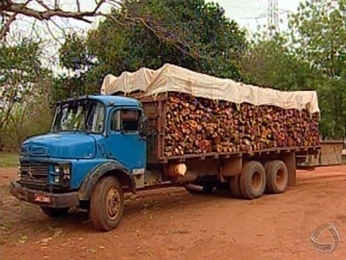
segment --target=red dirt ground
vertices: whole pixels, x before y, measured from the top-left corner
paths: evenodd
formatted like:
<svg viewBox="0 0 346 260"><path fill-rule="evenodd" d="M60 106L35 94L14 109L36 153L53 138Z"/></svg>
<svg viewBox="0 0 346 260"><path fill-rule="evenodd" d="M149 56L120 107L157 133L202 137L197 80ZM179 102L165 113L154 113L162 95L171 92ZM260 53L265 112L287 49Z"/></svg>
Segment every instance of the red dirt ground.
<svg viewBox="0 0 346 260"><path fill-rule="evenodd" d="M122 222L117 229L106 233L95 231L92 227L86 212L74 211L66 219L52 220L42 214L38 207L17 200L9 195L8 185L11 180L16 178L16 168L0 168L0 259L60 259L200 259L344 259L346 252L345 238L346 234L346 166L316 168L312 171L298 171L297 185L288 189L283 195L267 195L253 201L233 199L225 195L216 194L210 195L191 195L181 188L162 189L138 194L129 199ZM333 223L338 229L341 241L333 253L322 253L312 246L310 239L313 229L323 223Z"/></svg>

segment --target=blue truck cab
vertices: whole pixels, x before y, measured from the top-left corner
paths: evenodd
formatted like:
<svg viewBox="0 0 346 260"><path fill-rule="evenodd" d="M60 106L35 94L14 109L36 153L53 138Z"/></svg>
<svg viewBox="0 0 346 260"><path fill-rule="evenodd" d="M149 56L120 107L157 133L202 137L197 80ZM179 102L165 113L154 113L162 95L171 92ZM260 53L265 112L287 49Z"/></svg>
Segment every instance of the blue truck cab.
<svg viewBox="0 0 346 260"><path fill-rule="evenodd" d="M123 187L135 192L136 187L134 177L143 174L146 166L146 140L143 134L145 118L141 103L135 99L117 96L92 95L64 101L57 104L51 130L48 134L28 138L22 145L19 160L18 180L11 182L11 193L18 198L25 201L40 205L44 213L50 216L55 216L64 214L72 207L76 206L90 209L91 220L97 229L108 230L115 228L119 223L124 208Z"/></svg>

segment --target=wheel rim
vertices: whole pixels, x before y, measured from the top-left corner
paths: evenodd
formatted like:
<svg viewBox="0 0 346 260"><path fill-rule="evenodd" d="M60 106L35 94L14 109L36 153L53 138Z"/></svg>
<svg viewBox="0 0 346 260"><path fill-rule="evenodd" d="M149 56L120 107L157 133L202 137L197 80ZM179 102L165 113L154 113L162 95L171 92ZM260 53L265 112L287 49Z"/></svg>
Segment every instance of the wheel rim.
<svg viewBox="0 0 346 260"><path fill-rule="evenodd" d="M116 219L119 213L120 209L121 198L120 194L116 188L113 188L109 190L107 197L107 211L108 217L112 220Z"/></svg>
<svg viewBox="0 0 346 260"><path fill-rule="evenodd" d="M257 191L261 189L262 185L262 178L260 173L259 172L255 172L252 174L251 181L251 185L253 189Z"/></svg>
<svg viewBox="0 0 346 260"><path fill-rule="evenodd" d="M276 174L276 181L277 185L281 186L284 185L285 181L285 175L283 171L284 170L279 169Z"/></svg>

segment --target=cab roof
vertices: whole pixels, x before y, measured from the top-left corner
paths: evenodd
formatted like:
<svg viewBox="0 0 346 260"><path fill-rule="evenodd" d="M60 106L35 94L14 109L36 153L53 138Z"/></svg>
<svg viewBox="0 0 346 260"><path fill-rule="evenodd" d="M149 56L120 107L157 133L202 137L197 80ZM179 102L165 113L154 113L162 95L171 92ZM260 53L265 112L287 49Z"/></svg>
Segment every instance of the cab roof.
<svg viewBox="0 0 346 260"><path fill-rule="evenodd" d="M83 96L75 98L71 98L61 102L76 100L87 99L91 99L99 101L103 103L107 106L109 105L124 106L141 106L141 103L137 100L132 98L120 96L110 95L86 95L88 96Z"/></svg>
<svg viewBox="0 0 346 260"><path fill-rule="evenodd" d="M136 99L127 97L111 95L88 95L88 98L90 98L98 100L104 103L106 104L104 105L109 105L126 106L124 105L131 106L140 106L140 102Z"/></svg>

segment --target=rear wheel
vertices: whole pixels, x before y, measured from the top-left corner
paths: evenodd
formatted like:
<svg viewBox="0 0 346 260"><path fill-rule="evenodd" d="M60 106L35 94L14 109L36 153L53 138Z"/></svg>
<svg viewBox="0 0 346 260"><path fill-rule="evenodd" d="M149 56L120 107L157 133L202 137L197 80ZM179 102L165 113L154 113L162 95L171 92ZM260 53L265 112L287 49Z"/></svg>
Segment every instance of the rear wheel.
<svg viewBox="0 0 346 260"><path fill-rule="evenodd" d="M44 214L50 217L60 217L66 215L68 213L69 209L68 207L64 208L53 208L41 206L41 209Z"/></svg>
<svg viewBox="0 0 346 260"><path fill-rule="evenodd" d="M243 197L247 199L252 199L257 198L263 195L266 185L266 177L265 170L263 166L260 162L256 161L249 161L244 164L242 171L239 178L240 192Z"/></svg>
<svg viewBox="0 0 346 260"><path fill-rule="evenodd" d="M90 207L90 217L94 227L100 230L104 231L108 231L116 228L119 224L123 214L124 208L124 200L122 188L119 182L116 178L111 176L108 176L101 179L95 186L92 193Z"/></svg>
<svg viewBox="0 0 346 260"><path fill-rule="evenodd" d="M284 162L279 160L272 160L274 161L270 161L265 164L266 178L266 192L271 193L277 194L278 193L282 193L286 190L288 182L288 171L286 166Z"/></svg>

